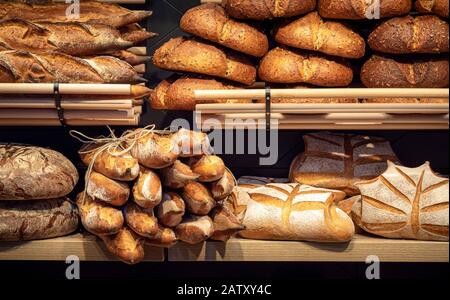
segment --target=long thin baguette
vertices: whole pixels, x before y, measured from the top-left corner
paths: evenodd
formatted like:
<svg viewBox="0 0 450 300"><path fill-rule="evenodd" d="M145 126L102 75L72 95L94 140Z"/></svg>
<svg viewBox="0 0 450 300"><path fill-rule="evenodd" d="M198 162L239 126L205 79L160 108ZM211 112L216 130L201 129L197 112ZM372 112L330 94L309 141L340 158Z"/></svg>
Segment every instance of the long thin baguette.
<svg viewBox="0 0 450 300"><path fill-rule="evenodd" d="M0 82L5 83L51 83L55 82L64 83L128 83L133 84L145 82L146 80L138 75L134 69L129 64L114 57L108 56L100 56L87 59L83 59L55 52L47 53L33 54L29 52L11 50L11 51L0 51Z"/></svg>
<svg viewBox="0 0 450 300"><path fill-rule="evenodd" d="M394 54L421 53L445 53L449 52L449 26L447 22L436 16L430 15L413 17L409 16L390 19L379 26L371 33L368 39L368 43L372 49L380 52Z"/></svg>
<svg viewBox="0 0 450 300"><path fill-rule="evenodd" d="M449 16L449 0L417 0L415 3L415 8L418 12L425 13L433 13L438 15L442 17L448 18Z"/></svg>
<svg viewBox="0 0 450 300"><path fill-rule="evenodd" d="M154 65L160 68L176 71L191 72L206 75L214 76L249 85L253 84L256 80L256 69L247 58L233 53L229 53L212 45L183 37L179 37L170 40L154 52L153 61Z"/></svg>
<svg viewBox="0 0 450 300"><path fill-rule="evenodd" d="M412 8L412 0L334 0L319 0L318 5L318 11L322 17L336 19L351 19L355 20L384 18L405 15L409 13Z"/></svg>
<svg viewBox="0 0 450 300"><path fill-rule="evenodd" d="M76 15L77 11L75 4L59 3L29 4L14 2L6 2L2 1L0 4L0 20L4 20L20 18L31 21L40 22L74 22L72 21L106 24L118 28L130 24L139 22L152 14L152 11L132 11L115 4L103 3L92 1L80 1L79 8L79 16Z"/></svg>

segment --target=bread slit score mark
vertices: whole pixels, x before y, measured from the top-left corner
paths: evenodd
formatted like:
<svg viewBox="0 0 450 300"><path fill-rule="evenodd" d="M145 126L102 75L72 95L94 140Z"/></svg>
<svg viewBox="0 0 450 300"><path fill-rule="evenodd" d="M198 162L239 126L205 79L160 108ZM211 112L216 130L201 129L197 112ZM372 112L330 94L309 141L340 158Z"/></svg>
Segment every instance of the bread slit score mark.
<svg viewBox="0 0 450 300"><path fill-rule="evenodd" d="M449 203L447 202L442 202L444 203L439 203L425 207L423 207L420 211L424 213L435 212L448 209L449 207ZM424 192L421 193L424 194Z"/></svg>
<svg viewBox="0 0 450 300"><path fill-rule="evenodd" d="M379 179L383 184L385 186L396 196L401 200L406 203L410 205L412 205L412 201L404 194L391 183L383 176L381 175L379 178ZM416 186L415 184L414 186Z"/></svg>
<svg viewBox="0 0 450 300"><path fill-rule="evenodd" d="M436 184L430 186L421 192L424 194L429 192L442 186L449 184L449 181L448 180L444 180Z"/></svg>
<svg viewBox="0 0 450 300"><path fill-rule="evenodd" d="M368 196L364 195L363 194L362 198L364 202L366 202L372 206L376 208L391 212L392 213L399 215L405 216L408 214L407 213L397 208L387 204L383 202Z"/></svg>
<svg viewBox="0 0 450 300"><path fill-rule="evenodd" d="M411 224L413 233L417 236L418 233L420 229L420 203L422 191L424 175L425 175L425 170L423 170L421 174L417 185L416 192L412 205L411 220Z"/></svg>
<svg viewBox="0 0 450 300"><path fill-rule="evenodd" d="M395 169L399 174L403 176L405 180L411 184L412 186L416 186L416 182L408 175L399 168L397 166Z"/></svg>
<svg viewBox="0 0 450 300"><path fill-rule="evenodd" d="M442 225L426 224L421 224L421 229L432 234L443 236L448 236L449 234L449 227L447 226Z"/></svg>

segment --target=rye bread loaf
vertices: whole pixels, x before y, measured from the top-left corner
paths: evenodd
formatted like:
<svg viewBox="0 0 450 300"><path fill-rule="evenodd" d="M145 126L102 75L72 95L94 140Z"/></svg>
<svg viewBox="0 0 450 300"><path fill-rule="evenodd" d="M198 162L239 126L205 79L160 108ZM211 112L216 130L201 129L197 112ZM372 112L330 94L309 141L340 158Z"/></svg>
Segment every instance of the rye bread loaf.
<svg viewBox="0 0 450 300"><path fill-rule="evenodd" d="M347 86L352 82L353 76L353 71L344 61L316 54L299 52L285 48L277 47L269 52L261 61L258 72L260 78L265 81L275 83L306 83L326 87L339 87Z"/></svg>
<svg viewBox="0 0 450 300"><path fill-rule="evenodd" d="M245 23L235 21L227 15L223 7L217 4L207 3L193 8L187 11L183 16L180 22L180 28L186 32L245 54L257 57L262 57L269 51L269 42L267 37L264 33Z"/></svg>
<svg viewBox="0 0 450 300"><path fill-rule="evenodd" d="M49 149L31 146L6 144L0 144L0 200L34 200L60 198L68 194L72 191L79 179L77 170L73 164L64 156L60 153Z"/></svg>
<svg viewBox="0 0 450 300"><path fill-rule="evenodd" d="M410 60L396 59L374 55L364 64L361 70L361 81L366 87L373 88L444 88L449 86L449 64L448 59L439 59L439 58L423 60Z"/></svg>
<svg viewBox="0 0 450 300"><path fill-rule="evenodd" d="M386 18L404 15L408 14L412 8L412 0L356 0L318 0L318 11L322 17L334 19L350 19L354 20Z"/></svg>
<svg viewBox="0 0 450 300"><path fill-rule="evenodd" d="M210 44L183 37L179 37L170 40L154 52L153 61L154 65L160 68L174 71L189 72L213 76L230 80L249 85L253 84L256 80L256 69L249 59L236 53L227 52L222 49Z"/></svg>
<svg viewBox="0 0 450 300"><path fill-rule="evenodd" d="M316 6L316 0L288 0L284 1L274 0L262 0L258 1L250 0L223 0L222 3L226 10L232 17L240 19L249 19L260 20L284 17L291 17L307 13L313 10Z"/></svg>
<svg viewBox="0 0 450 300"><path fill-rule="evenodd" d="M394 18L384 22L371 33L368 39L368 43L372 49L380 52L394 54L423 53L427 53L431 54L438 53L445 53L449 52L449 26L447 22L436 16L429 15L423 16L410 16Z"/></svg>
<svg viewBox="0 0 450 300"><path fill-rule="evenodd" d="M38 201L6 201L0 202L0 241L23 241L53 238L70 234L77 230L79 221L78 216L78 212L75 206L66 198L61 198L52 200Z"/></svg>
<svg viewBox="0 0 450 300"><path fill-rule="evenodd" d="M281 44L301 49L321 52L330 55L354 59L363 57L365 53L365 40L356 32L340 22L323 20L317 12L312 12L290 23L283 24L276 28L274 35L275 40Z"/></svg>
<svg viewBox="0 0 450 300"><path fill-rule="evenodd" d="M415 8L418 12L425 13L433 13L442 17L448 18L449 16L449 0L417 0L415 3Z"/></svg>

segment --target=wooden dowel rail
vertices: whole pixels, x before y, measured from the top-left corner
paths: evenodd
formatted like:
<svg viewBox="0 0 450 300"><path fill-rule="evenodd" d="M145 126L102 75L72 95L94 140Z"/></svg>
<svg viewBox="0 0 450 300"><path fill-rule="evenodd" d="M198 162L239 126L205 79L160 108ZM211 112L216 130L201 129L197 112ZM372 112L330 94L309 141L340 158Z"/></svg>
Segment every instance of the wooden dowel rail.
<svg viewBox="0 0 450 300"><path fill-rule="evenodd" d="M131 95L131 84L60 84L59 87L60 94L73 94L96 95L100 94L105 95ZM54 88L54 84L50 83L35 83L31 84L27 83L0 83L0 94L53 94Z"/></svg>

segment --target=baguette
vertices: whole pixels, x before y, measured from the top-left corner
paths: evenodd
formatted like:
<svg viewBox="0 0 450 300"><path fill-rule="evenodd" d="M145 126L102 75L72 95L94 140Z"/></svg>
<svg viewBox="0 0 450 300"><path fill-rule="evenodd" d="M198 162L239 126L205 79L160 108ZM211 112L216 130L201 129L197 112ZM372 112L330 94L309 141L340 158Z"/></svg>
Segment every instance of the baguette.
<svg viewBox="0 0 450 300"><path fill-rule="evenodd" d="M352 82L353 76L353 70L343 62L334 59L312 54L305 54L284 48L277 47L269 52L261 61L258 72L261 79L268 82L279 83L307 83L319 86L332 87L347 86Z"/></svg>
<svg viewBox="0 0 450 300"><path fill-rule="evenodd" d="M118 5L114 4L102 3L94 1L80 1L78 8L71 3L53 3L37 4L35 3L29 4L14 2L10 2L0 1L0 20L7 20L19 18L31 21L40 22L72 22L74 21L86 23L99 23L118 28L128 24L137 23L150 16L153 13L150 11L145 11L129 10ZM76 17L75 13L80 13Z"/></svg>
<svg viewBox="0 0 450 300"><path fill-rule="evenodd" d="M67 195L73 190L79 178L77 170L73 164L64 156L60 153L52 150L38 147L7 144L0 144L0 200L37 200L59 198Z"/></svg>
<svg viewBox="0 0 450 300"><path fill-rule="evenodd" d="M285 1L273 0L262 0L258 1L250 0L223 0L222 3L226 10L232 17L240 19L249 19L260 20L277 18L282 17L291 17L307 13L315 9L316 5L316 0L289 0Z"/></svg>
<svg viewBox="0 0 450 300"><path fill-rule="evenodd" d="M163 199L156 209L156 212L159 222L163 225L167 227L175 227L181 223L186 209L184 200L177 194L173 192L163 193Z"/></svg>
<svg viewBox="0 0 450 300"><path fill-rule="evenodd" d="M115 181L99 173L92 171L89 178L86 191L88 195L96 200L102 201L110 205L119 207L123 205L129 200L130 190L127 184L120 182Z"/></svg>
<svg viewBox="0 0 450 300"><path fill-rule="evenodd" d="M158 35L158 34L151 32L147 31L144 27L143 29L139 24L131 24L126 26L119 29L121 36L124 40L132 42L133 44L137 44L146 40L154 37Z"/></svg>
<svg viewBox="0 0 450 300"><path fill-rule="evenodd" d="M77 230L79 221L78 218L78 212L75 206L66 198L61 198L57 199L40 201L7 201L0 202L0 241L23 241L53 238L67 235Z"/></svg>
<svg viewBox="0 0 450 300"><path fill-rule="evenodd" d="M133 188L133 196L135 203L136 203L143 208L152 209L160 203L162 199L162 185L160 180L157 174L151 170L141 167L141 169L138 180L136 182Z"/></svg>
<svg viewBox="0 0 450 300"><path fill-rule="evenodd" d="M412 8L412 0L356 0L319 0L318 5L318 11L321 16L325 18L338 19L347 19L356 20L385 18L399 16L408 14ZM378 5L380 5L380 9L378 9Z"/></svg>
<svg viewBox="0 0 450 300"><path fill-rule="evenodd" d="M226 167L222 159L215 155L204 155L200 157L195 157L190 160L190 164L191 168L194 173L199 174L198 180L201 182L212 182L220 180L224 176L226 171Z"/></svg>
<svg viewBox="0 0 450 300"><path fill-rule="evenodd" d="M145 237L151 237L157 234L159 229L158 225L158 221L154 215L153 209L143 208L132 202L129 202L124 209L125 219L128 226L131 229L140 236Z"/></svg>
<svg viewBox="0 0 450 300"><path fill-rule="evenodd" d="M365 53L365 41L360 35L343 24L338 22L330 21L324 21L316 11L311 13L295 21L278 27L275 31L274 37L277 42L282 44L301 49L316 51L335 56L355 59L363 57Z"/></svg>
<svg viewBox="0 0 450 300"><path fill-rule="evenodd" d="M196 90L221 90L238 89L238 86L225 83L212 79L205 79L190 77L180 77L172 77L163 81L155 88L150 97L151 105L153 109L160 109L181 110L194 111L197 103L195 99L194 92ZM227 100L219 100L203 101L200 103L245 103L250 102L245 100L234 100L231 99Z"/></svg>
<svg viewBox="0 0 450 300"><path fill-rule="evenodd" d="M132 156L138 159L139 163L144 166L148 168L155 169L162 169L170 166L178 159L179 153L179 149L177 144L169 137L151 133L140 138L134 145L131 149Z"/></svg>
<svg viewBox="0 0 450 300"><path fill-rule="evenodd" d="M425 13L433 13L442 17L447 18L449 17L449 0L417 0L415 3L415 8L418 12Z"/></svg>
<svg viewBox="0 0 450 300"><path fill-rule="evenodd" d="M196 215L201 215L203 216L209 214L210 212L217 204L212 195L205 185L197 182L190 182L183 188L182 197L186 204L186 207L189 212Z"/></svg>
<svg viewBox="0 0 450 300"><path fill-rule="evenodd" d="M190 72L218 77L249 85L253 84L256 80L256 69L247 58L233 53L229 53L212 45L183 37L179 37L170 40L154 52L153 61L154 65L160 68L175 71Z"/></svg>
<svg viewBox="0 0 450 300"><path fill-rule="evenodd" d="M180 157L193 157L201 155L205 155L213 153L213 150L210 143L209 138L207 134L200 131L192 131L182 128L172 135L172 138L178 146L180 150Z"/></svg>
<svg viewBox="0 0 450 300"><path fill-rule="evenodd" d="M222 207L215 208L212 212L211 217L213 221L214 227L214 233L211 237L212 240L221 241L226 242L233 236L239 232L245 229L245 228L242 224L234 214L231 209L226 206L220 206Z"/></svg>
<svg viewBox="0 0 450 300"><path fill-rule="evenodd" d="M193 245L201 243L205 241L211 237L214 233L214 226L213 222L209 216L189 216L180 224L175 228L175 232L179 239L184 242Z"/></svg>
<svg viewBox="0 0 450 300"><path fill-rule="evenodd" d="M253 27L244 23L235 21L228 16L225 11L220 5L210 3L195 7L187 11L183 16L180 22L180 28L184 31L229 48L256 57L262 57L269 51L269 44L267 36Z"/></svg>
<svg viewBox="0 0 450 300"><path fill-rule="evenodd" d="M223 200L231 195L236 185L236 181L234 176L232 172L227 169L225 173L221 179L215 182L211 183L211 192L215 200Z"/></svg>
<svg viewBox="0 0 450 300"><path fill-rule="evenodd" d="M447 22L436 16L430 15L424 16L410 16L395 18L386 21L376 28L370 35L368 39L368 43L372 49L380 52L394 54L423 53L445 53L449 52L449 26Z"/></svg>
<svg viewBox="0 0 450 300"><path fill-rule="evenodd" d="M184 187L188 182L198 180L200 175L196 174L197 173L192 172L191 168L187 165L178 160L173 164L173 165L167 168L161 170L161 175L163 186L172 189L179 189Z"/></svg>
<svg viewBox="0 0 450 300"><path fill-rule="evenodd" d="M405 60L395 60L390 58L374 55L363 65L361 72L361 81L366 87L373 88L445 88L449 86L449 62L445 59L439 59L417 60L413 61Z"/></svg>
<svg viewBox="0 0 450 300"><path fill-rule="evenodd" d="M152 246L157 247L170 248L176 244L177 244L179 240L175 233L173 229L169 228L166 228L160 225L159 224L159 229L157 234L150 238L145 239L145 243Z"/></svg>
<svg viewBox="0 0 450 300"><path fill-rule="evenodd" d="M108 251L115 255L122 261L126 263L131 265L136 264L140 262L144 259L145 255L143 244L143 240L136 235L133 231L126 227L124 227L117 234L108 236L100 236L105 244Z"/></svg>
<svg viewBox="0 0 450 300"><path fill-rule="evenodd" d="M83 59L56 52L34 54L29 52L10 50L10 51L0 51L0 82L5 83L51 83L55 82L64 83L126 83L133 84L145 82L147 81L138 75L134 68L127 63L114 57L106 56L100 56L87 59Z"/></svg>

